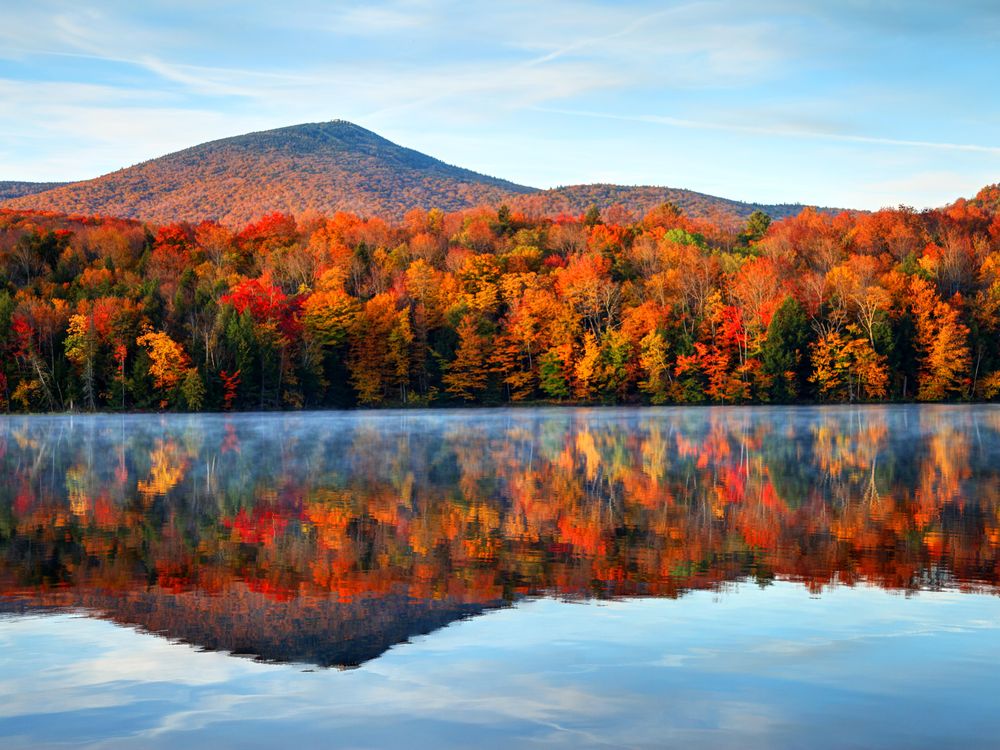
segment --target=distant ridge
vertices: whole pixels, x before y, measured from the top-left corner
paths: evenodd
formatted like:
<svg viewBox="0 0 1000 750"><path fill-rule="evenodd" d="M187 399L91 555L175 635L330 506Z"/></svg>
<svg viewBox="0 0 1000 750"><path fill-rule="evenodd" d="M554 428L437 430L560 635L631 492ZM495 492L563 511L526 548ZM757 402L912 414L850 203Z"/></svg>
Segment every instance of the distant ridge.
<svg viewBox="0 0 1000 750"><path fill-rule="evenodd" d="M69 184L65 182L37 182L15 181L0 181L0 201L8 200L24 196L36 194Z"/></svg>
<svg viewBox="0 0 1000 750"><path fill-rule="evenodd" d="M618 205L638 217L667 202L673 203L687 215L697 217L708 217L715 213L731 214L744 219L758 209L777 219L798 214L805 206L801 204L771 204L751 203L723 198L685 189L654 186L635 186L597 183L560 187L515 198L511 201L512 206L542 215L554 215L561 214L578 215L593 206L603 209ZM836 211L841 209L820 208L824 211Z"/></svg>
<svg viewBox="0 0 1000 750"><path fill-rule="evenodd" d="M638 215L669 200L690 215L701 218L724 212L743 218L759 208L777 219L798 212L803 207L796 204L768 205L736 201L687 190L664 187L591 184L540 190L444 163L438 159L399 145L343 119L256 132L204 143L89 180L73 183L0 183L0 202L4 207L133 218L158 223L212 219L237 227L274 210L298 215L309 210L327 214L340 210L399 221L412 208L438 208L447 211L504 203L541 215L580 214L593 204L602 210L618 204Z"/></svg>

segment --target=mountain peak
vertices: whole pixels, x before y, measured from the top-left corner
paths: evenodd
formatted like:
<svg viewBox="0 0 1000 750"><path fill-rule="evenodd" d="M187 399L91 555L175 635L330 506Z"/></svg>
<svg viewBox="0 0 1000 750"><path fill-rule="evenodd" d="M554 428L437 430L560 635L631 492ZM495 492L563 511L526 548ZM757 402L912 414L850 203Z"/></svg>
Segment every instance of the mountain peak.
<svg viewBox="0 0 1000 750"><path fill-rule="evenodd" d="M68 213L95 213L162 222L211 219L238 226L271 211L297 213L310 209L327 213L342 210L397 219L414 207L437 208L449 211L498 202L510 195L531 192L530 188L454 166L392 142L367 129L345 120L332 120L254 132L207 142L96 178L8 201L9 207L53 210Z"/></svg>
<svg viewBox="0 0 1000 750"><path fill-rule="evenodd" d="M195 147L206 146L217 143L236 142L264 142L279 143L283 141L311 141L328 142L332 140L342 140L347 143L369 142L391 144L391 142L372 131L349 121L341 119L336 119L328 121L304 123L242 134L208 142Z"/></svg>
<svg viewBox="0 0 1000 750"><path fill-rule="evenodd" d="M187 155L196 155L200 158L207 153L218 153L231 149L261 157L278 154L304 156L314 156L356 153L366 153L371 155L406 152L423 157L427 160L437 161L416 152L402 147L365 128L345 120L333 120L325 122L307 123L260 131L256 131L206 142L159 158L170 159Z"/></svg>
<svg viewBox="0 0 1000 750"><path fill-rule="evenodd" d="M454 166L433 157L399 145L351 121L337 119L253 132L203 143L90 180L64 185L6 184L7 194L0 193L2 205L13 208L57 211L70 214L99 214L162 223L214 219L235 227L274 211L296 214L309 210L330 214L339 210L397 220L413 208L438 208L447 211L505 203L538 214L581 213L591 204L603 209L617 204L639 216L669 200L694 217L720 211L744 217L759 208L776 218L798 212L801 207L789 205L770 206L733 201L686 190L650 186L580 185L542 191Z"/></svg>

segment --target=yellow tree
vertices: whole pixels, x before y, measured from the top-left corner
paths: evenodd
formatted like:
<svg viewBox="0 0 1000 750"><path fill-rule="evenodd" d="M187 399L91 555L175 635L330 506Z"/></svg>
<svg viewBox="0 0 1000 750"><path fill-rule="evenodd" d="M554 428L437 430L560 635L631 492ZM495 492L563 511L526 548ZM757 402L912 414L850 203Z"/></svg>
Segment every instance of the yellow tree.
<svg viewBox="0 0 1000 750"><path fill-rule="evenodd" d="M877 353L868 341L862 338L856 338L849 343L846 350L851 359L854 381L854 388L859 400L880 400L885 398L888 392L889 376L886 356Z"/></svg>
<svg viewBox="0 0 1000 750"><path fill-rule="evenodd" d="M471 402L486 389L488 382L488 346L486 337L480 333L478 322L473 315L465 315L458 327L459 342L455 358L447 367L447 371L443 377L447 392Z"/></svg>
<svg viewBox="0 0 1000 750"><path fill-rule="evenodd" d="M358 301L346 292L343 285L343 274L338 270L331 270L323 274L318 281L317 289L304 299L302 323L312 339L325 346L334 347L344 343L358 309Z"/></svg>
<svg viewBox="0 0 1000 750"><path fill-rule="evenodd" d="M518 294L512 295L511 310L503 324L494 345L492 361L494 367L506 386L511 400L517 401L532 397L538 384L539 356L551 338L549 329L559 313L557 302L549 290L525 285ZM526 285L538 281L533 277L529 279L522 279Z"/></svg>
<svg viewBox="0 0 1000 750"><path fill-rule="evenodd" d="M172 396L190 368L190 359L181 345L164 332L148 330L137 338L137 344L145 348L150 358L149 372L154 381L154 387L164 396L160 403L161 409L168 405L168 396Z"/></svg>
<svg viewBox="0 0 1000 750"><path fill-rule="evenodd" d="M866 335L871 345L875 345L874 330L880 314L885 312L891 304L891 293L882 283L882 269L878 259L871 256L851 255L848 260L832 269L826 277L831 296L844 312L853 316Z"/></svg>
<svg viewBox="0 0 1000 750"><path fill-rule="evenodd" d="M400 400L405 400L406 388L409 378L409 359L406 352L412 338L407 309L397 309L398 298L390 291L369 299L354 318L350 333L351 346L348 364L352 382L361 403L374 405L382 402L392 390L399 388Z"/></svg>
<svg viewBox="0 0 1000 750"><path fill-rule="evenodd" d="M856 326L848 326L846 336L838 331L831 331L820 337L812 346L812 358L813 374L810 380L816 385L821 399L837 401L878 400L887 397L889 378L886 356L878 354Z"/></svg>
<svg viewBox="0 0 1000 750"><path fill-rule="evenodd" d="M847 387L849 378L850 358L845 351L846 343L839 332L831 331L818 339L812 346L812 374L809 380L815 384L822 400L843 400L849 396Z"/></svg>
<svg viewBox="0 0 1000 750"><path fill-rule="evenodd" d="M918 277L911 282L911 303L916 323L916 342L921 355L919 371L918 400L937 401L952 396L960 395L967 385L971 363L971 356L968 342L969 330L961 321L958 310L947 302L940 299L930 283Z"/></svg>
<svg viewBox="0 0 1000 750"><path fill-rule="evenodd" d="M655 330L649 332L640 342L639 364L645 377L639 382L639 389L648 394L653 404L662 404L667 402L671 381L671 368L668 358L668 342L660 332Z"/></svg>
<svg viewBox="0 0 1000 750"><path fill-rule="evenodd" d="M74 364L80 373L84 398L87 408L92 410L96 408L95 376L95 360L97 356L100 338L93 316L84 314L75 314L69 318L67 336L64 342L66 357L70 362Z"/></svg>
<svg viewBox="0 0 1000 750"><path fill-rule="evenodd" d="M407 403L411 365L411 354L414 337L410 320L408 307L397 311L395 322L388 336L388 348L386 361L387 369L387 378L393 387L398 388L400 399L403 403Z"/></svg>
<svg viewBox="0 0 1000 750"><path fill-rule="evenodd" d="M583 350L576 363L574 371L575 377L574 393L578 399L587 400L593 398L598 379L601 350L596 336L589 331L584 335Z"/></svg>

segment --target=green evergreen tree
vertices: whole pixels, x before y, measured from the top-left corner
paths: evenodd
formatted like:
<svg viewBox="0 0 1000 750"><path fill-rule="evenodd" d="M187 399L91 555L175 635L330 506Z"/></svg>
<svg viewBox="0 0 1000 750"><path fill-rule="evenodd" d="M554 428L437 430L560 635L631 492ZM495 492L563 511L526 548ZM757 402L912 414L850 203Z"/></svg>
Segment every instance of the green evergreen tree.
<svg viewBox="0 0 1000 750"><path fill-rule="evenodd" d="M571 392L563 370L563 363L555 352L548 352L539 357L539 385L542 391L549 397L559 400L569 397Z"/></svg>
<svg viewBox="0 0 1000 750"><path fill-rule="evenodd" d="M771 216L759 210L755 210L748 218L744 230L740 236L741 244L748 246L752 243L761 239L766 233L772 222Z"/></svg>
<svg viewBox="0 0 1000 750"><path fill-rule="evenodd" d="M761 360L763 372L771 380L768 396L770 401L787 402L801 396L808 377L806 353L810 332L808 317L799 302L789 295L783 301L774 314L768 327L765 341L761 348Z"/></svg>
<svg viewBox="0 0 1000 750"><path fill-rule="evenodd" d="M206 393L205 385L196 367L189 368L181 384L181 394L184 400L186 407L189 411L200 411L204 405Z"/></svg>

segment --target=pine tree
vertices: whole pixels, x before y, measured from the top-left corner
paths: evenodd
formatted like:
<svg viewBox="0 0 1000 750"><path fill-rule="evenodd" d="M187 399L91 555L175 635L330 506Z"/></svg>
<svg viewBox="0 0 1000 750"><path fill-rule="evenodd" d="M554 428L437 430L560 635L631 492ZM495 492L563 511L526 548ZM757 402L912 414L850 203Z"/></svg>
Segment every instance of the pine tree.
<svg viewBox="0 0 1000 750"><path fill-rule="evenodd" d="M809 325L806 313L795 298L787 296L772 316L760 354L763 375L769 383L767 395L770 401L785 402L793 400L801 394L806 372L802 365L809 337Z"/></svg>

